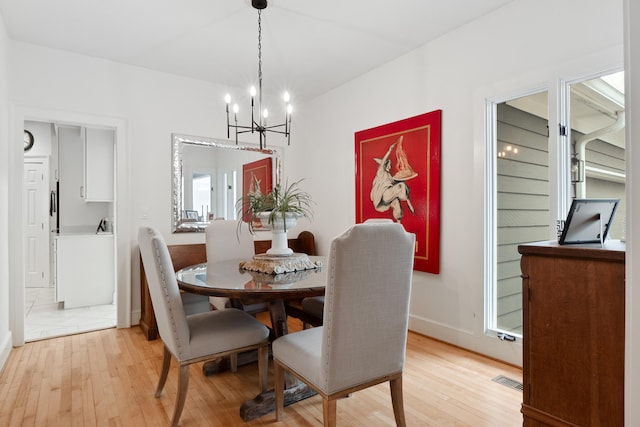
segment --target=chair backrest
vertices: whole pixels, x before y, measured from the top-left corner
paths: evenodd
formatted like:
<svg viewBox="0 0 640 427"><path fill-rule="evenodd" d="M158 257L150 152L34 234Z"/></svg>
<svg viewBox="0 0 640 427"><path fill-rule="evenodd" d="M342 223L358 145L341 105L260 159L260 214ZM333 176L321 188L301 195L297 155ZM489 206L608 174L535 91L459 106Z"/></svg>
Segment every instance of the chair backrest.
<svg viewBox="0 0 640 427"><path fill-rule="evenodd" d="M237 221L231 220L214 220L205 228L205 236L207 261L224 261L239 258L246 258L248 261L254 254L254 247L253 238L247 229L238 232L238 225Z"/></svg>
<svg viewBox="0 0 640 427"><path fill-rule="evenodd" d="M353 226L332 241L329 256L325 298L320 381L329 393L341 390L389 374L401 372L404 365L408 325L409 304L413 267L415 235L406 232L401 224L385 222L371 222Z"/></svg>
<svg viewBox="0 0 640 427"><path fill-rule="evenodd" d="M148 286L161 338L165 345L178 360L188 359L191 353L189 344L190 334L171 258L166 244L160 233L152 227L139 227L138 240L143 263L148 282Z"/></svg>

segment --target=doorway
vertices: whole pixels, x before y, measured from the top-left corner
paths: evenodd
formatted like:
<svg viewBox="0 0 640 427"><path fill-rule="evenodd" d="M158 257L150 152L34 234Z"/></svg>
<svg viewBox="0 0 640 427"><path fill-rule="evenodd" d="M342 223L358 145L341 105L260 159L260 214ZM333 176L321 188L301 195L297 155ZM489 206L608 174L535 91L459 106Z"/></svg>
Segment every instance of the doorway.
<svg viewBox="0 0 640 427"><path fill-rule="evenodd" d="M115 244L116 274L117 328L130 328L132 321L131 301L132 261L132 242L134 238L131 229L132 218L130 205L131 201L129 153L129 146L126 120L115 117L30 107L12 106L12 112L10 136L12 141L19 141L23 136L25 121L34 121L98 127L114 129L116 134L114 164L116 172L114 185L118 203L114 203L114 219L117 219L117 232L114 236ZM9 251L9 316L12 341L13 346L24 346L25 295L24 276L24 226L23 213L24 187L23 173L24 149L18 142L9 145L9 195L9 203L20 208L8 210L8 223L14 225L8 229Z"/></svg>
<svg viewBox="0 0 640 427"><path fill-rule="evenodd" d="M113 129L101 129L95 132L85 126L36 121L24 121L25 133L32 135L33 144L24 153L24 182L23 207L25 244L24 337L25 342L114 327L117 322L116 274L114 233L99 232L97 228L104 218L114 218L116 197L113 188L115 164L106 157L114 157L115 133ZM97 144L100 150L99 155L102 164L111 164L111 170L104 176L98 177L110 184L111 195L97 201L86 194L90 180L88 164L90 154Z"/></svg>

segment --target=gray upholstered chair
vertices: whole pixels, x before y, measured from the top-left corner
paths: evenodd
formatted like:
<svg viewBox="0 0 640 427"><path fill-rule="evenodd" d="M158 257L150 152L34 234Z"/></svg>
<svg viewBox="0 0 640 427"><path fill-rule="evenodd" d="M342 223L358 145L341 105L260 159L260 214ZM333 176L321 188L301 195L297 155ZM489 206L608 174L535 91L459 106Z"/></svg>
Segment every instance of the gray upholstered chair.
<svg viewBox="0 0 640 427"><path fill-rule="evenodd" d="M218 358L241 351L257 349L259 354L258 365L260 389L263 393L266 389L268 362L268 328L249 314L237 309L216 310L187 316L184 309L170 255L163 237L152 227L140 227L138 237L140 250L148 281L150 295L155 313L159 331L164 347L162 369L156 391L154 396L159 397L166 382L172 354L179 364L178 390L171 425L177 426L184 406L188 385L190 364Z"/></svg>
<svg viewBox="0 0 640 427"><path fill-rule="evenodd" d="M310 326L318 326L322 325L323 321L324 304L325 298L324 296L317 296L315 297L310 297L304 298L301 302L303 326L305 330ZM393 223L392 219L375 218L365 220L365 223Z"/></svg>
<svg viewBox="0 0 640 427"><path fill-rule="evenodd" d="M402 375L405 359L410 291L412 277L415 236L405 231L401 224L393 223L365 223L355 225L332 241L329 254L323 326L304 330L278 338L272 344L275 372L276 418L282 420L284 408L283 392L285 370L308 385L323 397L324 426L336 426L336 400L354 392L390 380L392 403L397 426L405 426L402 389Z"/></svg>
<svg viewBox="0 0 640 427"><path fill-rule="evenodd" d="M231 220L218 219L210 222L205 231L205 240L207 261L223 261L238 258L243 258L250 259L254 253L253 239L250 233L246 230L238 234L237 226L238 222ZM221 297L210 297L211 304L217 309L227 308L231 307L231 302L229 298Z"/></svg>
<svg viewBox="0 0 640 427"><path fill-rule="evenodd" d="M214 220L205 228L205 237L207 262L212 261L224 261L236 259L241 259L250 260L255 253L253 236L246 229L239 233L238 226L238 222L233 220ZM268 310L267 303L258 303L245 305L239 301L235 301L222 297L210 297L211 304L217 309L227 308L231 307L238 308L253 314Z"/></svg>
<svg viewBox="0 0 640 427"><path fill-rule="evenodd" d="M251 234L246 230L239 232L238 227L238 222L233 220L218 219L211 222L205 229L205 241L207 262L212 261L224 261L236 259L241 259L250 260L254 254L254 240ZM209 297L209 302L217 310L228 308L237 308L252 314L268 310L267 303L258 303L246 305L237 300L232 300L225 297ZM230 354L230 368L232 372L236 372L237 368L238 358L237 353Z"/></svg>
<svg viewBox="0 0 640 427"><path fill-rule="evenodd" d="M184 292L181 295L181 296L185 313L187 315L210 311L210 303L208 297Z"/></svg>

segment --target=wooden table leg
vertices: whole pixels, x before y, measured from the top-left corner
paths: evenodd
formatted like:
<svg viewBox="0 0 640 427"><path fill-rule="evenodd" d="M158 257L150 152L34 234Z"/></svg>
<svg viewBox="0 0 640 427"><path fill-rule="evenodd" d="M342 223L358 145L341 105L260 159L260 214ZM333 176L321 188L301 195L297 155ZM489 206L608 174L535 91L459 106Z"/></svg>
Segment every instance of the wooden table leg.
<svg viewBox="0 0 640 427"><path fill-rule="evenodd" d="M283 300L275 300L268 303L269 311L273 330L276 338L288 334L287 317Z"/></svg>
<svg viewBox="0 0 640 427"><path fill-rule="evenodd" d="M250 421L264 415L275 411L275 394L274 390L270 390L260 394L253 399L243 403L240 409L240 416L245 421ZM297 382L294 386L288 387L284 391L284 405L286 406L317 394L303 382Z"/></svg>
<svg viewBox="0 0 640 427"><path fill-rule="evenodd" d="M217 359L205 362L202 368L203 373L205 376L209 376L224 372L230 370L230 361L229 357L222 357ZM258 359L256 350L246 351L247 352L238 353L238 366L243 366L251 363L255 363Z"/></svg>
<svg viewBox="0 0 640 427"><path fill-rule="evenodd" d="M249 421L271 412L275 411L275 397L274 390L270 390L266 392L261 393L253 399L243 403L240 409L240 416L245 421ZM284 402L285 406L307 398L317 394L311 388L291 375L285 372L285 381ZM273 330L276 338L288 334L287 318L283 300L269 301L269 308Z"/></svg>

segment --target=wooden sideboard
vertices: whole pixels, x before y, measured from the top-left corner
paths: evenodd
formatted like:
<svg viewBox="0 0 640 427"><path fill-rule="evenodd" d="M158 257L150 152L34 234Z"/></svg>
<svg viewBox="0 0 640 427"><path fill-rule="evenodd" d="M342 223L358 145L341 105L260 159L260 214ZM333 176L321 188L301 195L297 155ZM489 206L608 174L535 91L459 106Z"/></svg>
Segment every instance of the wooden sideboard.
<svg viewBox="0 0 640 427"><path fill-rule="evenodd" d="M148 341L158 338L158 330L150 295L148 289L148 285L141 257L140 260L140 279L141 301L141 311L140 326ZM167 245L173 264L174 272L188 266L206 262L206 244ZM303 253L310 255L316 255L314 234L308 231L302 231L297 238L288 239L289 246L294 252ZM271 247L271 240L257 240L254 242L255 254L264 253ZM298 312L298 304L293 304L287 307L287 314L301 318L305 315L301 310Z"/></svg>
<svg viewBox="0 0 640 427"><path fill-rule="evenodd" d="M523 402L521 410L525 426L624 426L624 418L625 248L623 243L610 241L602 248L598 245L571 245L561 246L554 242L541 242L519 246L523 284Z"/></svg>

